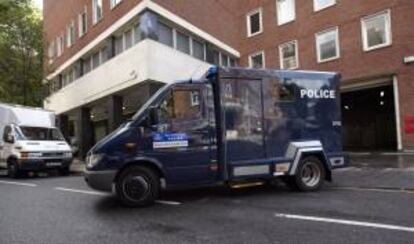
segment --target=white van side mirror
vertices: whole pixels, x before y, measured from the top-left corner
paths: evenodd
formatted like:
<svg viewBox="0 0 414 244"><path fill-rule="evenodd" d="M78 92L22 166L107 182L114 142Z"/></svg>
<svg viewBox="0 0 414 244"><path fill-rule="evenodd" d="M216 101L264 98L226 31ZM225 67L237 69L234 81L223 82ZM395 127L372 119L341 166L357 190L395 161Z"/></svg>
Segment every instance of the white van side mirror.
<svg viewBox="0 0 414 244"><path fill-rule="evenodd" d="M5 142L13 144L15 141L15 139L12 133L8 133L8 135L7 133L4 139Z"/></svg>

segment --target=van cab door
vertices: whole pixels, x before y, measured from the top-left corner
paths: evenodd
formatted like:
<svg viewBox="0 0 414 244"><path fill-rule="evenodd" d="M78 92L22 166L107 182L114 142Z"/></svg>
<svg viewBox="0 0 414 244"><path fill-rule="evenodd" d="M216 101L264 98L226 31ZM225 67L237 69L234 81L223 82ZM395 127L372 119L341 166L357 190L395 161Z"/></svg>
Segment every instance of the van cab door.
<svg viewBox="0 0 414 244"><path fill-rule="evenodd" d="M14 135L12 126L8 125L6 125L3 131L2 140L0 143L0 167L5 168L7 167L7 160L11 153L14 143Z"/></svg>
<svg viewBox="0 0 414 244"><path fill-rule="evenodd" d="M167 173L167 184L175 185L186 184L207 184L215 180L217 172L212 169L214 153L212 152L214 132L213 123L211 119L212 108L206 102L207 96L206 86L199 84L181 84L173 87L158 105L156 109L156 124L152 126L152 135L150 139L152 142L151 154L161 162Z"/></svg>

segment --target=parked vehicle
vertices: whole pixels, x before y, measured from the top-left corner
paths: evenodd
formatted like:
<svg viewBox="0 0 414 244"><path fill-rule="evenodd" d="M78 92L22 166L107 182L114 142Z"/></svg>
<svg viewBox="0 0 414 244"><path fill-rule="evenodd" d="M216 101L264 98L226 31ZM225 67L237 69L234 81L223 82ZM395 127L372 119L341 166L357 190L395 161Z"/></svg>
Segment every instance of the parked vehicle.
<svg viewBox="0 0 414 244"><path fill-rule="evenodd" d="M71 149L60 132L55 126L55 116L53 112L37 108L19 106L19 105L0 104L0 168L7 169L9 177L16 178L22 176L24 172L54 169L59 170L61 174L65 175L69 174L69 168L72 161L72 156Z"/></svg>
<svg viewBox="0 0 414 244"><path fill-rule="evenodd" d="M104 191L114 191L124 204L135 207L150 204L158 197L161 189L184 188L224 184L235 188L260 184L281 177L291 188L302 191L313 191L319 189L325 180L331 180L332 168L345 167L348 158L342 153L341 134L341 114L339 89L340 74L324 72L262 70L235 68L218 68L212 67L204 80L177 82L165 86L154 95L136 114L133 118L94 146L88 154L85 178L90 187Z"/></svg>

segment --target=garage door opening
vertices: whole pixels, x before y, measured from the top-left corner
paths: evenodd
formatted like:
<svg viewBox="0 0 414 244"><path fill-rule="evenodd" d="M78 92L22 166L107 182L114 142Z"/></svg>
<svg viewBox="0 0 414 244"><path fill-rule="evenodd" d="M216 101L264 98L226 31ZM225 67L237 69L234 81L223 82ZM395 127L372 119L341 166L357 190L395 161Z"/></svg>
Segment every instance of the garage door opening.
<svg viewBox="0 0 414 244"><path fill-rule="evenodd" d="M393 85L389 85L355 91L343 92L342 96L343 136L343 141L344 149L348 151L393 151L397 150L396 120L395 115L395 107Z"/></svg>

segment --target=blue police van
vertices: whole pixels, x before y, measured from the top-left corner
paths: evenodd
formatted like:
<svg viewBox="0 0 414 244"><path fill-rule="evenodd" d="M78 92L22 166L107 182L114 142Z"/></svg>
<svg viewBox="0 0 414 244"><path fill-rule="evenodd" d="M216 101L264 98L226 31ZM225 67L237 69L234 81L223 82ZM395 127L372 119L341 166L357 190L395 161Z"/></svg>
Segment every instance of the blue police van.
<svg viewBox="0 0 414 244"><path fill-rule="evenodd" d="M280 177L290 188L301 191L313 191L319 189L325 181L332 181L331 171L335 168L344 167L348 161L342 150L341 137L340 74L325 72L265 70L238 68L222 68L212 67L203 79L196 81L190 80L171 83L162 88L138 111L134 117L94 146L87 155L85 179L89 186L97 190L115 192L125 205L134 207L147 205L153 203L159 195L161 190L219 185L227 185L235 188L261 184Z"/></svg>

